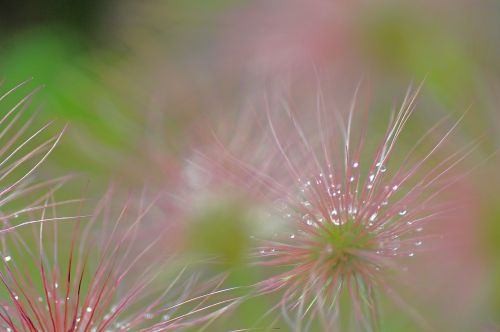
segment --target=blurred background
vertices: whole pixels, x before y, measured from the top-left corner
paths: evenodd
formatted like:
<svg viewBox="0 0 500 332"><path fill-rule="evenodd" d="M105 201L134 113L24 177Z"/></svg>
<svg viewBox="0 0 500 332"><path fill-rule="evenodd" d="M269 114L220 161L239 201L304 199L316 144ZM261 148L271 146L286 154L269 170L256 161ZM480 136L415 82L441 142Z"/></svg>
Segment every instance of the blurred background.
<svg viewBox="0 0 500 332"><path fill-rule="evenodd" d="M35 104L43 109L34 121L41 123L51 119L71 124L62 142L43 169L44 177L70 173L85 173L96 193L104 189L111 179L126 187L139 187L144 183L159 187L172 185L171 179L192 140L191 130L205 112L237 113L242 107L245 98L257 89L276 81L297 84L319 77L332 81L343 89L352 90L360 79L373 91L371 105L374 110L387 109L400 101L410 83L425 82L418 106L419 117L411 131L423 130L445 113L457 118L469 108L461 133L464 142L485 136L474 155L474 162L479 168L472 176L467 190L477 210L472 212L474 245L467 260L471 265L462 265L456 287L467 294L455 301L463 302L459 318L453 311L443 315L443 331L471 331L478 327L493 331L500 330L500 165L496 152L500 146L500 2L495 0L385 1L287 0L147 0L143 1L83 0L25 0L22 5L12 1L0 3L0 76L3 80L2 92L31 77L32 82L17 92L21 97L42 84L44 89L37 93ZM202 250L220 251L230 256L230 262L239 262L238 255L245 252L246 241L240 240L214 246L230 234L198 231L191 234ZM214 220L239 239L246 239L247 221L231 208L220 211L217 206L208 209L206 218ZM259 302L244 307L222 329L247 326L263 313ZM383 331L410 331L412 326L407 317L390 315ZM236 273L234 282L251 282L252 275ZM1 106L6 113L8 101Z"/></svg>

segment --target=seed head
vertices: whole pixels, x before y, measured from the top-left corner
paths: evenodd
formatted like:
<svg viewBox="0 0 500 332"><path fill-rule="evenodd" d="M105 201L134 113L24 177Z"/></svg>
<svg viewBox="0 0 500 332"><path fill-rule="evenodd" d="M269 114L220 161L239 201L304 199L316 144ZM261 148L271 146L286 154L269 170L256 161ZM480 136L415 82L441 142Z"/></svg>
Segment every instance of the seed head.
<svg viewBox="0 0 500 332"><path fill-rule="evenodd" d="M117 216L113 218L114 207L110 204L111 191L104 198L90 216L78 216L76 221L66 224L50 222L56 213L54 203L47 203L42 210L39 223L31 225L38 237L38 248L30 248L25 235L18 232L7 233L3 239L3 267L0 271L0 277L4 288L9 294L8 300L2 301L2 311L0 315L0 325L4 330L15 331L35 330L40 331L161 331L180 330L195 325L209 323L232 306L234 301L225 297L226 290L218 289L225 277L221 276L204 280L194 274L189 275L187 267L174 276L168 275L166 268L174 269L172 256L165 258L161 253L159 243L165 235L159 233L156 239L146 238L141 233L141 227L153 205L135 208L131 200L116 212Z"/></svg>
<svg viewBox="0 0 500 332"><path fill-rule="evenodd" d="M347 112L327 109L322 94L318 93L315 112L298 112L282 99L271 105L268 98L263 108L267 123L260 122L255 128L269 128L261 131L254 130L247 143L259 140L259 149L252 147L244 150L258 151L252 158L237 149L225 149L218 159L235 163L252 181L245 187L261 196L263 202L270 206L274 216L284 221L284 227L265 239L255 252L258 263L268 267L275 274L261 283L261 292L266 293L281 291L282 297L279 306L290 325L297 330L306 330L314 324L321 324L325 330L350 330L341 323L340 315L347 310L354 319L356 328L370 331L379 329L377 294L384 294L403 307L422 325L426 324L416 312L410 309L395 291L393 277L406 273L409 264L441 238L443 234L434 234L431 225L453 207L442 202L443 192L459 179L462 173L456 172L457 165L473 150L477 142L471 142L442 157L450 142L450 136L461 120L446 126L446 119L439 121L401 155L395 149L405 127L414 110L418 90L413 94L409 89L399 110L394 112L384 135L380 139L372 129L378 122L378 115L360 110L356 103L358 90Z"/></svg>

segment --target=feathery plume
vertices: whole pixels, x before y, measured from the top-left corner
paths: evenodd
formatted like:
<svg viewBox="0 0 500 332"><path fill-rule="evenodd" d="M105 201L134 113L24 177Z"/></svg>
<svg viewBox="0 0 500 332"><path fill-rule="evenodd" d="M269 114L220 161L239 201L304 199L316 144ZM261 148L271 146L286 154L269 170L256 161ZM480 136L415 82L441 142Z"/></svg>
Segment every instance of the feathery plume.
<svg viewBox="0 0 500 332"><path fill-rule="evenodd" d="M173 277L167 277L166 264L174 261L173 257L164 258L158 246L165 234L158 234L156 239L145 238L141 232L141 227L154 204L135 207L131 199L117 212L117 217L113 218L114 212L111 200L113 194L111 190L99 203L91 216L82 216L71 223L46 223L52 218L57 218L57 203L47 201L41 212L40 222L32 225L38 243L36 248L31 247L25 236L17 232L6 233L3 239L3 265L0 275L4 290L8 292L8 300L2 301L0 313L0 326L7 331L140 331L178 331L194 325L207 325L233 306L235 299L225 296L233 290L219 288L225 277L220 276L205 280L194 274L189 276L186 267Z"/></svg>
<svg viewBox="0 0 500 332"><path fill-rule="evenodd" d="M477 141L461 146L444 158L440 157L462 118L445 129L446 119L439 121L421 137L401 160L396 152L396 145L415 108L416 97L420 87L414 92L408 90L400 109L394 112L387 129L380 142L376 145L374 137L368 136L371 124L377 125L378 119L369 119L369 114L357 106L359 86L347 112L338 111L328 112L321 90L316 99L316 112L295 112L283 98L271 106L267 97L264 108L266 120L253 126L247 121L243 122L249 133L243 140L245 145L227 146L221 143L215 155L200 153L211 169L211 174L225 174L228 181L235 179L242 189L261 196L262 202L271 202L272 213L284 221L284 229L277 231L257 248L255 254L258 264L269 267L275 274L259 284L261 293L281 292L282 298L276 309L281 308L285 319L295 331L305 331L318 324L325 330L359 330L376 331L380 329L378 295L385 294L424 327L429 328L427 322L398 295L394 282L401 273L407 271L407 264L421 253L435 248L442 235L433 232L433 224L456 207L439 198L464 175L455 169L473 150ZM428 148L429 140L434 143Z"/></svg>

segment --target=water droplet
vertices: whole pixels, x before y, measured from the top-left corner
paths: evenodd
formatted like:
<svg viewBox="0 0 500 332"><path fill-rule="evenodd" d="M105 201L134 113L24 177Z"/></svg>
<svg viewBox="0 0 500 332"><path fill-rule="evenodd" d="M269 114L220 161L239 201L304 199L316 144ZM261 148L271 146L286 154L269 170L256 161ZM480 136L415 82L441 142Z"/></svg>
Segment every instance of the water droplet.
<svg viewBox="0 0 500 332"><path fill-rule="evenodd" d="M349 180L350 182L354 182L354 178L355 179L352 175Z"/></svg>
<svg viewBox="0 0 500 332"><path fill-rule="evenodd" d="M5 256L4 259L5 262L7 262L11 261L12 257L10 256Z"/></svg>
<svg viewBox="0 0 500 332"><path fill-rule="evenodd" d="M55 288L58 288L59 286L57 282L54 284Z"/></svg>
<svg viewBox="0 0 500 332"><path fill-rule="evenodd" d="M393 191L395 191L399 188L398 185L394 185L392 188Z"/></svg>
<svg viewBox="0 0 500 332"><path fill-rule="evenodd" d="M20 216L17 214L18 213L14 214L14 218L18 218Z"/></svg>
<svg viewBox="0 0 500 332"><path fill-rule="evenodd" d="M307 225L312 226L313 225L313 221L309 219L306 221Z"/></svg>
<svg viewBox="0 0 500 332"><path fill-rule="evenodd" d="M424 228L420 227L415 230L418 232L420 232L424 230L422 229Z"/></svg>
<svg viewBox="0 0 500 332"><path fill-rule="evenodd" d="M414 253L412 252L408 254L409 257L413 257L414 255Z"/></svg>
<svg viewBox="0 0 500 332"><path fill-rule="evenodd" d="M377 213L373 213L370 217L369 219L370 221L374 221L376 219L377 215Z"/></svg>
<svg viewBox="0 0 500 332"><path fill-rule="evenodd" d="M375 177L375 176L376 175L373 174L369 175L369 178L370 182L373 182Z"/></svg>
<svg viewBox="0 0 500 332"><path fill-rule="evenodd" d="M403 216L407 214L407 210L401 210L399 213L400 216Z"/></svg>
<svg viewBox="0 0 500 332"><path fill-rule="evenodd" d="M162 319L165 320L165 321L170 319L170 315L166 314L162 316Z"/></svg>
<svg viewBox="0 0 500 332"><path fill-rule="evenodd" d="M144 317L147 319L153 319L154 317L155 316L151 313L148 313L144 314Z"/></svg>
<svg viewBox="0 0 500 332"><path fill-rule="evenodd" d="M92 308L91 307L87 307L86 310L86 312L90 313L91 311L92 313Z"/></svg>
<svg viewBox="0 0 500 332"><path fill-rule="evenodd" d="M416 242L415 243L416 246L421 246L423 243L423 241L418 241Z"/></svg>
<svg viewBox="0 0 500 332"><path fill-rule="evenodd" d="M353 164L353 168L357 168L359 165L359 163L358 162L354 162Z"/></svg>
<svg viewBox="0 0 500 332"><path fill-rule="evenodd" d="M19 298L16 294L14 297L14 298L16 301L20 299Z"/></svg>
<svg viewBox="0 0 500 332"><path fill-rule="evenodd" d="M352 208L354 207L349 207L348 210L348 214L353 216L357 214L357 212L358 212L356 207Z"/></svg>
<svg viewBox="0 0 500 332"><path fill-rule="evenodd" d="M373 187L372 184L368 184L367 187L369 189L371 189Z"/></svg>
<svg viewBox="0 0 500 332"><path fill-rule="evenodd" d="M291 234L290 237L292 239L296 238L295 237L295 234Z"/></svg>
<svg viewBox="0 0 500 332"><path fill-rule="evenodd" d="M333 209L331 212L331 216L336 216L338 213L336 209Z"/></svg>

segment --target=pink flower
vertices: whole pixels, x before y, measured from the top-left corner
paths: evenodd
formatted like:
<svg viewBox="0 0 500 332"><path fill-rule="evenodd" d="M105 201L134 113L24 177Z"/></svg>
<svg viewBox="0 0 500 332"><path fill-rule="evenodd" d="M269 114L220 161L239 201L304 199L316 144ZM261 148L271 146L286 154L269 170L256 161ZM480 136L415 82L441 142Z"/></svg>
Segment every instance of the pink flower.
<svg viewBox="0 0 500 332"><path fill-rule="evenodd" d="M322 93L317 94L312 111L298 112L282 98L267 98L263 107L266 119L259 118L258 108L254 112L255 118L254 125L244 120L249 135L236 139L247 144L228 145L222 150L206 157L217 170L226 168L229 181L236 174L246 174L239 181L241 190L257 194L263 203L272 209L274 217L269 223L282 220L283 227L274 226L275 232L256 249L255 256L259 264L268 267L273 274L259 285L262 293L282 292L280 306L287 322L297 330L309 329L315 318L326 330L350 330L339 318L345 310L351 312L357 329L375 330L379 329L379 307L378 294L385 294L426 329L428 323L397 294L396 280L408 273L408 266L423 253L436 248L436 244L442 241L442 233L436 233L434 224L451 211L456 211L459 207L444 198L443 192L448 189L464 175L456 169L462 160L473 150L477 142L472 142L456 148L449 154L451 143L450 138L461 120L446 126L446 119L439 121L407 148L403 156L396 149L404 128L413 113L417 93L408 92L399 110L393 113L385 133L380 138L372 127L378 126L379 114L369 114L356 104L360 98L357 91L347 112L332 110L327 106ZM300 104L307 110L308 104Z"/></svg>
<svg viewBox="0 0 500 332"><path fill-rule="evenodd" d="M194 274L190 275L185 267L172 276L165 278L167 271L173 271L172 265L167 265L176 257L162 255L160 243L166 234L158 233L156 238L145 238L141 232L141 228L154 204L135 207L131 200L120 209L115 210L110 200L114 194L111 190L97 206L92 216L81 216L73 223L49 222L58 215L55 208L57 203L47 203L42 210L39 223L32 225L38 240L35 248L30 247L25 235L17 232L7 233L2 250L3 268L0 273L3 286L9 295L9 300L3 300L0 316L0 326L7 331L95 331L124 330L159 331L180 330L197 324L207 324L232 307L237 299L225 296L232 290L219 289L225 277L221 276L200 281L200 277ZM171 270L163 270L169 266ZM116 211L116 217L111 216Z"/></svg>

